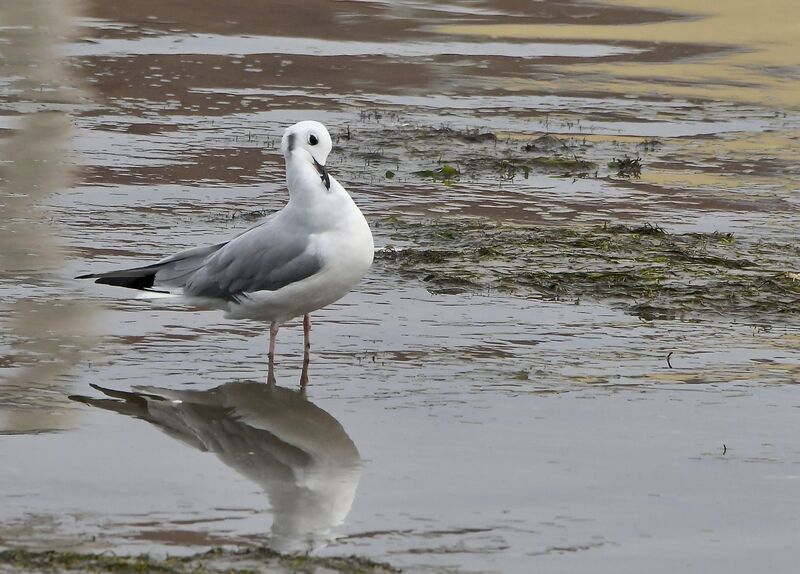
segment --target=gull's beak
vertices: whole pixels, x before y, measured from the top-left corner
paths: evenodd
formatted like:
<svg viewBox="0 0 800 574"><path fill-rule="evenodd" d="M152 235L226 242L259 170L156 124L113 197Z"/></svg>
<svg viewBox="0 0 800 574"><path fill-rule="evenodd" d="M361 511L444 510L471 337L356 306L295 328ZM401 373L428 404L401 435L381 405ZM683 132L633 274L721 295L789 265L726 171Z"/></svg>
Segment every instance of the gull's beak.
<svg viewBox="0 0 800 574"><path fill-rule="evenodd" d="M326 188L326 189L330 190L330 179L327 171L324 166L318 163L316 159L312 155L312 159L317 170L320 175L322 181Z"/></svg>

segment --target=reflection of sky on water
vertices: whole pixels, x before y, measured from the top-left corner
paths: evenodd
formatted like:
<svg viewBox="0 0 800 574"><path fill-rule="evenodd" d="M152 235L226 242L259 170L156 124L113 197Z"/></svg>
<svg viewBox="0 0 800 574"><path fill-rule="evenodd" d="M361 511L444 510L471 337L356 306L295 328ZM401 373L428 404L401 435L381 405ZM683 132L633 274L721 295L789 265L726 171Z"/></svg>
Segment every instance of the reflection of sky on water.
<svg viewBox="0 0 800 574"><path fill-rule="evenodd" d="M150 37L143 39L108 39L88 44L78 43L70 46L66 52L72 56L115 56L171 54L200 55L227 55L272 54L322 56L360 56L377 55L404 58L432 57L442 55L519 57L553 57L594 58L606 56L638 53L638 49L597 44L476 42L418 42L408 43L339 41L279 36L249 36L239 37L227 35L195 34Z"/></svg>

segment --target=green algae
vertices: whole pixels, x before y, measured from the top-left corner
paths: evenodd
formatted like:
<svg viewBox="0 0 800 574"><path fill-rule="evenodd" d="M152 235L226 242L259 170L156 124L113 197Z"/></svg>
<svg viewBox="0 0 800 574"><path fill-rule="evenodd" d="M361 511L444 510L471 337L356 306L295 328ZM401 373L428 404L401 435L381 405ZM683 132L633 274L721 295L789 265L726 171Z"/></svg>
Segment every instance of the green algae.
<svg viewBox="0 0 800 574"><path fill-rule="evenodd" d="M391 574L399 571L388 565L357 556L341 557L315 557L304 554L285 555L265 549L238 551L215 549L208 552L191 556L158 558L147 555L119 556L108 553L99 554L49 551L37 552L22 550L10 550L0 551L0 573L51 573L84 572L127 574L151 573L156 574L217 574L223 572L227 574L278 574L328 572L346 574Z"/></svg>
<svg viewBox="0 0 800 574"><path fill-rule="evenodd" d="M529 160L534 166L538 166L545 169L561 171L574 171L587 170L596 167L594 163L581 159L576 156L570 157L557 155L550 157L539 157Z"/></svg>
<svg viewBox="0 0 800 574"><path fill-rule="evenodd" d="M435 169L425 169L414 172L414 174L420 177L435 180L433 181L448 182L457 181L460 177L461 173L459 169L449 164L445 164Z"/></svg>
<svg viewBox="0 0 800 574"><path fill-rule="evenodd" d="M646 153L660 145L657 141L644 138L626 143L614 141L598 141L582 136L559 137L548 133L527 135L523 134L497 133L474 127L458 128L445 125L436 126L419 124L397 118L390 122L378 122L374 127L360 131L348 142L349 158L356 161L344 170L350 174L359 173L371 181L377 172L384 174L383 179L395 182L416 181L420 180L442 184L446 187L461 182L509 181L527 179L534 175L575 179L614 176L622 179L621 173L635 177L635 167L642 168L637 154ZM635 159L615 159L622 152Z"/></svg>
<svg viewBox="0 0 800 574"><path fill-rule="evenodd" d="M800 316L800 283L794 270L800 269L800 250L797 246L738 240L729 233L671 233L657 225L609 225L578 227L538 227L522 225L504 225L480 219L444 219L436 221L411 221L395 219L386 224L396 239L413 240L413 246L400 249L392 248L379 251L375 259L401 275L420 279L432 293L459 293L493 290L555 301L579 302L586 299L604 302L646 319L689 317L710 313L762 318L766 316L783 319Z"/></svg>

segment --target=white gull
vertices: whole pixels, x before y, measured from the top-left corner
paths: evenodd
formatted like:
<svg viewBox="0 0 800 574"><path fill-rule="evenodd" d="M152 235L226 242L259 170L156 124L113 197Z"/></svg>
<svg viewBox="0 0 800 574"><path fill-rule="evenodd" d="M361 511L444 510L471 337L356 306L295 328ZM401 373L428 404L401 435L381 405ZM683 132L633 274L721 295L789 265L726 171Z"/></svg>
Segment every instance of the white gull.
<svg viewBox="0 0 800 574"><path fill-rule="evenodd" d="M229 241L210 246L195 247L165 258L153 264L129 269L79 276L94 279L99 283L179 296L195 304L226 310L227 318L263 321L270 324L269 361L273 362L276 336L280 325L296 317L304 316L304 358L308 361L310 321L310 313L338 300L351 290L368 271L374 256L373 238L367 221L348 193L326 170L325 164L332 147L332 140L326 128L320 122L304 121L287 128L280 144L286 161L286 177L290 197L285 207Z"/></svg>

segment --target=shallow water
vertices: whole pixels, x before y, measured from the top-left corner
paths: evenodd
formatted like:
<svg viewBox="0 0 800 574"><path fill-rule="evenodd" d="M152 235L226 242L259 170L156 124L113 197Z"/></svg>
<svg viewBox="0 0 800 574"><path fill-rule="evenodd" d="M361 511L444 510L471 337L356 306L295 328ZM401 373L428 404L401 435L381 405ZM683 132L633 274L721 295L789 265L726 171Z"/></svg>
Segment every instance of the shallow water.
<svg viewBox="0 0 800 574"><path fill-rule="evenodd" d="M654 223L672 232L733 232L738 242L793 244L800 205L798 71L787 22L799 15L793 4L780 2L758 13L772 36L734 34L748 17L737 1L699 15L684 1L620 2L618 6L496 0L478 3L346 2L273 7L267 19L257 2L214 3L93 2L61 12L42 0L20 15L4 5L2 36L17 39L19 21L42 25L77 17L80 26L59 51L35 34L29 38L50 76L33 76L26 64L3 71L1 107L7 220L3 233L0 423L0 546L186 554L217 545L259 545L332 554L362 554L415 570L442 567L479 571L790 571L798 556L799 407L800 341L796 315L752 319L713 314L690 321L646 321L590 297L575 304L492 291L457 295L436 294L378 262L356 292L315 315L308 395L298 393L303 339L296 323L280 331L276 374L280 388L269 399L248 382L265 380L265 326L225 320L218 314L128 298L117 289L71 281L79 273L134 264L180 248L223 238L251 224L250 212L280 208L285 199L277 139L288 124L310 117L326 122L337 143L328 163L373 223L378 246L398 242L385 222L397 217L479 216L517 225L586 226L606 222ZM545 133L556 135L597 170L576 177L544 171L512 175L486 166L485 158L547 154L520 149ZM101 397L89 384L125 392L146 385L150 396L91 407L67 396ZM620 178L606 163L624 155L643 159L641 179ZM464 174L446 185L413 174L446 163L460 166ZM254 388L255 395L222 401L223 389ZM465 130L495 133L495 139L464 141ZM63 160L81 165L78 182ZM176 399L169 393L190 390L200 394ZM72 131L57 122L68 112Z"/></svg>

